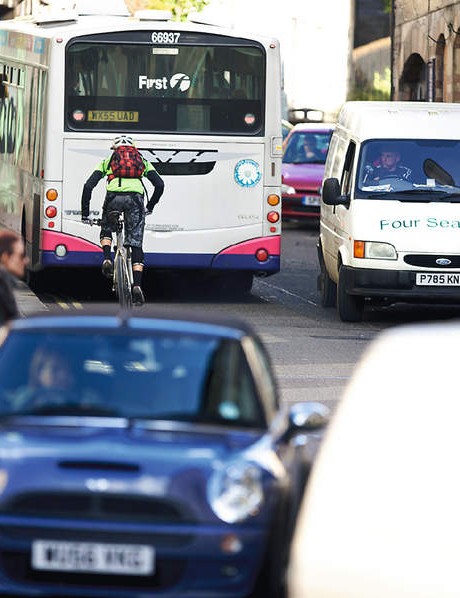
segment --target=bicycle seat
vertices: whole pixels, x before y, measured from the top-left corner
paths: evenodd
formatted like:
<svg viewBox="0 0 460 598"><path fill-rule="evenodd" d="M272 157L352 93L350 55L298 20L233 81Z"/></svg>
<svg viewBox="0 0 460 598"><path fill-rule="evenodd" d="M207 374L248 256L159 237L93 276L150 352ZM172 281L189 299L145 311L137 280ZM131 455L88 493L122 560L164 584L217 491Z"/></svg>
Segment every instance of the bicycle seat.
<svg viewBox="0 0 460 598"><path fill-rule="evenodd" d="M120 224L120 220L122 215L122 211L117 211L113 210L115 211L110 211L108 214L108 220L111 227L111 228L116 230Z"/></svg>

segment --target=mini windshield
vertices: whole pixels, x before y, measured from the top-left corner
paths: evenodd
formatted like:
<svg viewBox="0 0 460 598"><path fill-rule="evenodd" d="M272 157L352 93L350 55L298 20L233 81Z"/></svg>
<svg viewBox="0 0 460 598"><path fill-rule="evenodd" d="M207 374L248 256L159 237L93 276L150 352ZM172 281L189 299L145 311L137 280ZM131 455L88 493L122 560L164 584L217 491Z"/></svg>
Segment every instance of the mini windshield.
<svg viewBox="0 0 460 598"><path fill-rule="evenodd" d="M368 198L398 199L402 201L460 201L460 140L407 140L391 139L389 140L372 140L363 144L358 165L358 183L355 197Z"/></svg>
<svg viewBox="0 0 460 598"><path fill-rule="evenodd" d="M284 152L283 159L283 163L304 164L313 163L324 164L326 159L329 144L331 135L331 132L321 132L299 132L291 134L288 140Z"/></svg>
<svg viewBox="0 0 460 598"><path fill-rule="evenodd" d="M263 426L263 418L248 364L240 344L234 340L208 336L162 333L157 335L79 334L12 333L3 346L0 364L0 417L26 415L74 415L177 420L243 426Z"/></svg>

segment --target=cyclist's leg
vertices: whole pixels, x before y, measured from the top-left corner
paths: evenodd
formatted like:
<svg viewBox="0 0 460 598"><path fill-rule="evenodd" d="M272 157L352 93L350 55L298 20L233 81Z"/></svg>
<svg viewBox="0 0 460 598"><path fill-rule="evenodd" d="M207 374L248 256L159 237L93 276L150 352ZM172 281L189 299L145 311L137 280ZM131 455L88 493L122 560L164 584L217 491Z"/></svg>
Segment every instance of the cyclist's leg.
<svg viewBox="0 0 460 598"><path fill-rule="evenodd" d="M144 266L144 253L142 247L131 246L132 265L133 273L133 286L141 286Z"/></svg>
<svg viewBox="0 0 460 598"><path fill-rule="evenodd" d="M132 254L133 282L133 301L138 304L142 304L144 301L142 290L142 279L144 264L144 254L142 249L145 221L144 205L143 196L136 193L131 195L131 200L124 210L125 222L125 245L130 246Z"/></svg>
<svg viewBox="0 0 460 598"><path fill-rule="evenodd" d="M108 215L114 194L107 193L102 210L100 241L103 252L103 258L102 271L105 276L111 278L113 275L113 264L111 248L112 246L112 231L108 219Z"/></svg>

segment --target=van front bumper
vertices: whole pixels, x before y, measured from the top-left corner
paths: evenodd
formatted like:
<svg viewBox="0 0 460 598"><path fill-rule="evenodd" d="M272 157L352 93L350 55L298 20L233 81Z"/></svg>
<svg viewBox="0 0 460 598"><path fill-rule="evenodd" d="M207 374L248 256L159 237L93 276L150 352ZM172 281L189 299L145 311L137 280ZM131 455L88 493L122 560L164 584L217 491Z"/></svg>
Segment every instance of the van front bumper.
<svg viewBox="0 0 460 598"><path fill-rule="evenodd" d="M460 300L460 286L422 286L416 285L416 271L398 270L363 269L346 266L342 266L345 289L348 294L369 297L383 297L433 299L443 299ZM460 270L436 270L425 270L431 273L460 274Z"/></svg>

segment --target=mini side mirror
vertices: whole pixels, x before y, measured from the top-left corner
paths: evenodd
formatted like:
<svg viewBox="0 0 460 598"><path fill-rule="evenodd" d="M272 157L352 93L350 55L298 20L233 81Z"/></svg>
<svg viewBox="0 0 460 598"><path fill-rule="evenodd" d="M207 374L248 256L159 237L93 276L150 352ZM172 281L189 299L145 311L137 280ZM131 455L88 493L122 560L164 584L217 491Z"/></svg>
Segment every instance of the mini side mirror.
<svg viewBox="0 0 460 598"><path fill-rule="evenodd" d="M318 430L325 427L329 422L331 415L330 409L322 403L313 401L309 402L301 402L294 405L290 408L289 417L291 428L299 430L308 431Z"/></svg>

